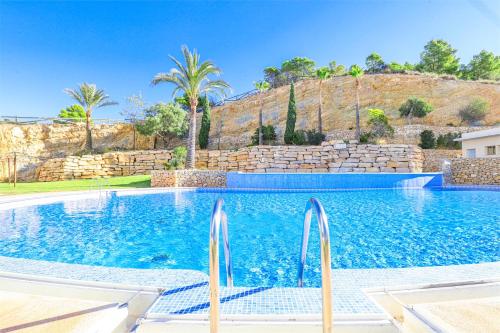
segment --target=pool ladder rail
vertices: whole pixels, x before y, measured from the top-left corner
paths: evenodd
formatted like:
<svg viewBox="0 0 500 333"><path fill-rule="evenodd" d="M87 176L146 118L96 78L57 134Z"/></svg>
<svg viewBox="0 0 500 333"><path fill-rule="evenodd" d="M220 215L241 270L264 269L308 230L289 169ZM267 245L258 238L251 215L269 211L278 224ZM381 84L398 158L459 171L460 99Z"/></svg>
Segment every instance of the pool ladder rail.
<svg viewBox="0 0 500 333"><path fill-rule="evenodd" d="M219 305L219 230L222 223L222 230L227 282L227 287L233 287L232 260L229 242L227 222L227 216L222 207L224 202L222 198L219 198L216 202L213 209L210 222L209 260L209 278L210 300L210 310L209 314L210 322L210 333L218 333L220 318Z"/></svg>
<svg viewBox="0 0 500 333"><path fill-rule="evenodd" d="M316 212L320 234L320 240L322 283L322 321L323 333L332 333L332 301L331 268L330 239L329 234L328 220L322 204L316 198L311 198L306 205L298 274L298 287L303 287L304 282L303 277L307 252L310 227L313 211ZM233 288L232 260L229 243L227 220L227 216L222 207L224 202L220 197L216 202L213 209L210 222L209 265L210 310L209 315L211 333L217 333L219 329L220 318L219 305L219 232L220 226L222 223L222 228L227 279L227 286Z"/></svg>
<svg viewBox="0 0 500 333"><path fill-rule="evenodd" d="M312 198L307 202L303 227L303 231L299 261L298 276L298 287L303 287L304 283L303 279L306 259L311 221L313 211L316 212L320 236L321 267L322 281L322 321L323 333L331 333L333 325L332 312L332 292L331 269L331 262L330 241L328 219L324 209L319 200Z"/></svg>

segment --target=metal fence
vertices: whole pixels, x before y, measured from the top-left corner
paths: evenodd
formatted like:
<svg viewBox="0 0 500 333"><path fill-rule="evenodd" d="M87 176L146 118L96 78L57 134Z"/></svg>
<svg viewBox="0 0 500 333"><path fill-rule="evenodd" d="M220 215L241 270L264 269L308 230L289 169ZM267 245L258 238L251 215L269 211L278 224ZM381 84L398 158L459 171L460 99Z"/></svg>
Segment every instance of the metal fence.
<svg viewBox="0 0 500 333"><path fill-rule="evenodd" d="M15 124L74 124L85 123L85 118L68 118L46 117L36 117L14 116L0 116L0 123ZM113 124L129 122L129 119L100 119L92 118L92 124Z"/></svg>

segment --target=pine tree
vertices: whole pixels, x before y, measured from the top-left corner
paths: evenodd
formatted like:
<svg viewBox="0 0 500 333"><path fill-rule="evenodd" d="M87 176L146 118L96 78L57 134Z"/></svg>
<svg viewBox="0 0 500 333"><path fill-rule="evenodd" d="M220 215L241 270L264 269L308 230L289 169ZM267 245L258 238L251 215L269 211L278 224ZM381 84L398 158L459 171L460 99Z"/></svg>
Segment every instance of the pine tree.
<svg viewBox="0 0 500 333"><path fill-rule="evenodd" d="M210 105L207 97L205 96L203 108L203 113L202 117L200 130L199 135L199 145L201 149L206 149L208 145L209 134L210 128L210 112L211 114Z"/></svg>
<svg viewBox="0 0 500 333"><path fill-rule="evenodd" d="M292 81L290 88L290 92L288 108L287 117L286 127L284 135L284 140L286 144L292 144L295 130L296 116L296 109L294 93L294 85Z"/></svg>

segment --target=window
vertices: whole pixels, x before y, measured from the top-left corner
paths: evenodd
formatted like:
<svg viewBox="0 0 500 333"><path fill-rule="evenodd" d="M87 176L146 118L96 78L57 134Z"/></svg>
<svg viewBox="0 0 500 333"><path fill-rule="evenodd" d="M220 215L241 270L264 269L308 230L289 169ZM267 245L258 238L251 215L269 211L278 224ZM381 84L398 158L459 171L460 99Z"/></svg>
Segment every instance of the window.
<svg viewBox="0 0 500 333"><path fill-rule="evenodd" d="M469 158L475 158L476 156L476 150L474 149L467 149L466 152L466 157Z"/></svg>
<svg viewBox="0 0 500 333"><path fill-rule="evenodd" d="M486 155L495 155L496 153L496 147L494 146L487 146L486 149Z"/></svg>

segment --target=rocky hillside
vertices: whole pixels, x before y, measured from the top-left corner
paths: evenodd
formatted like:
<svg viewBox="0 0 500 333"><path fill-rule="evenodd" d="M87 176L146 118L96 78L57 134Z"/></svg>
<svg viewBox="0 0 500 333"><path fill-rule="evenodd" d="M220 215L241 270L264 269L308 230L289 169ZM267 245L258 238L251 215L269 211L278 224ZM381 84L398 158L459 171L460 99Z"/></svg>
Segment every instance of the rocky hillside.
<svg viewBox="0 0 500 333"><path fill-rule="evenodd" d="M491 106L483 125L493 125L500 122L500 83L487 83L472 81L452 80L423 75L387 74L363 75L360 96L362 125L366 123L368 108L380 108L386 111L393 125L404 125L404 120L400 118L398 110L401 104L411 97L423 98L434 106L434 111L419 123L423 125L438 126L459 125L458 110L476 97L484 98ZM250 138L258 125L259 96L253 96L215 108L212 112L212 122L209 147L216 148L220 137L221 148L231 148L245 146L251 142ZM355 81L350 76L334 77L323 83L323 129L328 134L334 134L339 130L347 130L355 126ZM299 81L295 87L297 111L297 129L313 129L317 127L317 118L319 81L315 80ZM264 95L264 124L273 124L277 129L278 137L282 140L285 125L289 93L289 85L268 91Z"/></svg>

